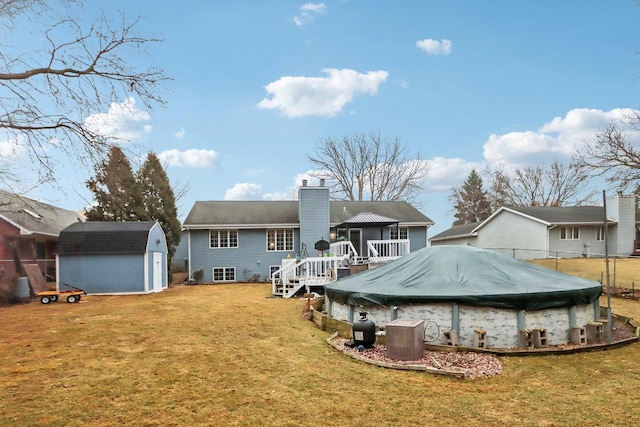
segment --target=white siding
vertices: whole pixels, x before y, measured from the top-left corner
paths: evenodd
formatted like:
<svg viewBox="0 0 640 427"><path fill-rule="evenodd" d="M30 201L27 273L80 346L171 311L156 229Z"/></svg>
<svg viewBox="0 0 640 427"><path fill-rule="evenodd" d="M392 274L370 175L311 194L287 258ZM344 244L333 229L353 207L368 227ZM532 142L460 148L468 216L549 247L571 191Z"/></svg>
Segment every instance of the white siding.
<svg viewBox="0 0 640 427"><path fill-rule="evenodd" d="M508 211L502 211L502 212L480 228L478 238L470 244L473 246L489 249L494 249L507 255L516 257L522 259L545 258L548 252L547 225L542 223Z"/></svg>
<svg viewBox="0 0 640 427"><path fill-rule="evenodd" d="M636 201L635 196L625 196L619 195L607 199L607 217L618 221L617 226L609 228L608 241L609 239L609 249L612 255L627 256L633 252L636 233L635 218L635 205Z"/></svg>

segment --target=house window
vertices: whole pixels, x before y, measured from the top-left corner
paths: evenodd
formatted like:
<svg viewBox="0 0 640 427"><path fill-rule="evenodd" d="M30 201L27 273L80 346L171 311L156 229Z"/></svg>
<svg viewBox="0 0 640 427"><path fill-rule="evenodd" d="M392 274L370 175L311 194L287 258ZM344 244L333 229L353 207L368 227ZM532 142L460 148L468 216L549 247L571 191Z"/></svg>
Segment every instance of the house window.
<svg viewBox="0 0 640 427"><path fill-rule="evenodd" d="M605 232L604 227L598 227L596 230L596 241L604 241L605 239Z"/></svg>
<svg viewBox="0 0 640 427"><path fill-rule="evenodd" d="M213 267L213 281L217 282L228 281L235 281L235 267Z"/></svg>
<svg viewBox="0 0 640 427"><path fill-rule="evenodd" d="M408 238L408 228L406 227L401 227L397 228L394 226L390 228L390 239L393 240L401 239L402 240L407 240ZM399 238L398 236L399 233Z"/></svg>
<svg viewBox="0 0 640 427"><path fill-rule="evenodd" d="M238 248L238 234L237 230L210 230L210 248Z"/></svg>
<svg viewBox="0 0 640 427"><path fill-rule="evenodd" d="M560 230L560 240L579 240L580 236L579 229L579 227L561 227Z"/></svg>
<svg viewBox="0 0 640 427"><path fill-rule="evenodd" d="M293 251L294 248L293 237L294 234L292 229L272 229L267 231L267 251Z"/></svg>
<svg viewBox="0 0 640 427"><path fill-rule="evenodd" d="M269 266L269 277L270 281L272 279L272 275L280 269L280 266L278 265L272 265L274 266Z"/></svg>
<svg viewBox="0 0 640 427"><path fill-rule="evenodd" d="M37 260L42 260L46 259L46 242L36 241L35 244L36 252L36 256Z"/></svg>

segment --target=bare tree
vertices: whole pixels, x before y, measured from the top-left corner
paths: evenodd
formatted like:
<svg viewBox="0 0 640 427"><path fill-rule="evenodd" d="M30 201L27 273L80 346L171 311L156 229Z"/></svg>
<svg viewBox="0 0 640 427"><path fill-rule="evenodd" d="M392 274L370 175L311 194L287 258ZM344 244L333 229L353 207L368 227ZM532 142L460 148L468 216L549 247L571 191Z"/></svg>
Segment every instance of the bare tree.
<svg viewBox="0 0 640 427"><path fill-rule="evenodd" d="M489 199L494 210L502 206L576 206L593 203L597 190L589 189L590 181L589 169L582 163L574 160L567 165L558 161L554 161L548 166L542 166L519 168L508 174L502 166L488 171L490 180Z"/></svg>
<svg viewBox="0 0 640 427"><path fill-rule="evenodd" d="M43 45L28 51L19 51L19 40L7 41L0 51L0 128L3 132L0 140L12 141L21 147L42 178L54 179L56 159L51 153L54 147L70 158L95 161L107 153L113 135L102 135L85 121L88 116L105 111L111 103L124 101L127 97L137 96L148 109L153 105L164 103L158 93L166 78L161 70L145 66L139 70L134 64L141 53L146 53L147 46L162 40L138 35L134 30L141 17L128 22L123 13L121 20L112 23L103 12L88 28L72 16L75 7L81 7L84 2L71 0L0 0L0 28L9 38L22 21L43 30L42 39L35 36L30 40L44 40Z"/></svg>
<svg viewBox="0 0 640 427"><path fill-rule="evenodd" d="M634 116L628 117L624 122L612 123L596 134L595 140L587 142L583 152L576 158L598 176L604 176L607 182L617 185L622 190L632 188L636 191L640 185L640 151L629 137L629 133L640 131L640 112Z"/></svg>
<svg viewBox="0 0 640 427"><path fill-rule="evenodd" d="M415 203L418 194L422 187L422 180L427 172L426 162L421 160L418 153L412 158L407 154L405 145L397 138L390 142L374 132L367 136L362 133L344 137L341 141L328 137L321 140L314 155L307 155L308 160L319 169L316 176L327 180L331 188L332 198L336 200L349 200L360 201L365 200L380 201L384 200L391 201L402 200Z"/></svg>

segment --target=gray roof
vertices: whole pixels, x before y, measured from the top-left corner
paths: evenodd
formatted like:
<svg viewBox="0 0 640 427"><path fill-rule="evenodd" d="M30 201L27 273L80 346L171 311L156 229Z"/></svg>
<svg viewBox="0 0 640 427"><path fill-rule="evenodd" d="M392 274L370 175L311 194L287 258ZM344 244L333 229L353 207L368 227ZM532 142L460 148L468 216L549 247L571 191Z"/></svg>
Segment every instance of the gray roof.
<svg viewBox="0 0 640 427"><path fill-rule="evenodd" d="M83 216L76 212L60 208L41 202L2 190L0 190L0 218L20 229L22 235L57 237L62 229L72 224L83 220Z"/></svg>
<svg viewBox="0 0 640 427"><path fill-rule="evenodd" d="M432 237L430 240L434 240L450 238L466 236L471 234L473 230L481 224L479 220L478 222L474 222L460 225L454 226Z"/></svg>
<svg viewBox="0 0 640 427"><path fill-rule="evenodd" d="M215 226L219 226L255 228L278 225L295 227L299 226L298 201L198 201L194 205L183 224L184 228L205 228ZM423 226L433 225L433 221L407 202L397 201L330 201L330 226L336 226L360 214L367 213L390 220L408 225Z"/></svg>
<svg viewBox="0 0 640 427"><path fill-rule="evenodd" d="M140 254L146 251L149 232L156 222L152 221L146 221L132 222L94 222L76 223L61 231L57 246L57 253L61 255L85 255L108 254Z"/></svg>
<svg viewBox="0 0 640 427"><path fill-rule="evenodd" d="M566 207L547 207L538 206L534 207L509 207L509 209L519 212L525 215L530 216L551 224L573 224L596 223L601 223L604 218L604 208L601 206L588 206Z"/></svg>
<svg viewBox="0 0 640 427"><path fill-rule="evenodd" d="M394 218L391 218L369 212L362 212L348 219L340 225L386 225L399 223L400 221Z"/></svg>
<svg viewBox="0 0 640 427"><path fill-rule="evenodd" d="M501 208L484 222L475 222L458 226L454 226L434 236L430 240L435 241L462 237L470 235L487 222L493 218L500 212L504 210L508 210L533 218L551 225L568 224L573 225L602 223L604 218L604 208L600 206L553 207L539 206L532 207L522 206L512 206ZM636 210L636 221L638 221L640 211Z"/></svg>

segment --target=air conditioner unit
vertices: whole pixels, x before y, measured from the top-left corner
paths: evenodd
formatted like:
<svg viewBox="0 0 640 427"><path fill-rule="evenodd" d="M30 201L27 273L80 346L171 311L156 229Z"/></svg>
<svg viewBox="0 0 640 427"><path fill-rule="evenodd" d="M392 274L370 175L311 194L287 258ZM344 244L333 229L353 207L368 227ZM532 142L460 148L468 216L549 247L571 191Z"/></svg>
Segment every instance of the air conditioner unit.
<svg viewBox="0 0 640 427"><path fill-rule="evenodd" d="M386 349L387 357L398 360L417 360L421 358L424 353L425 348L424 343L424 331L425 325L423 320L397 319L385 325L386 339Z"/></svg>

